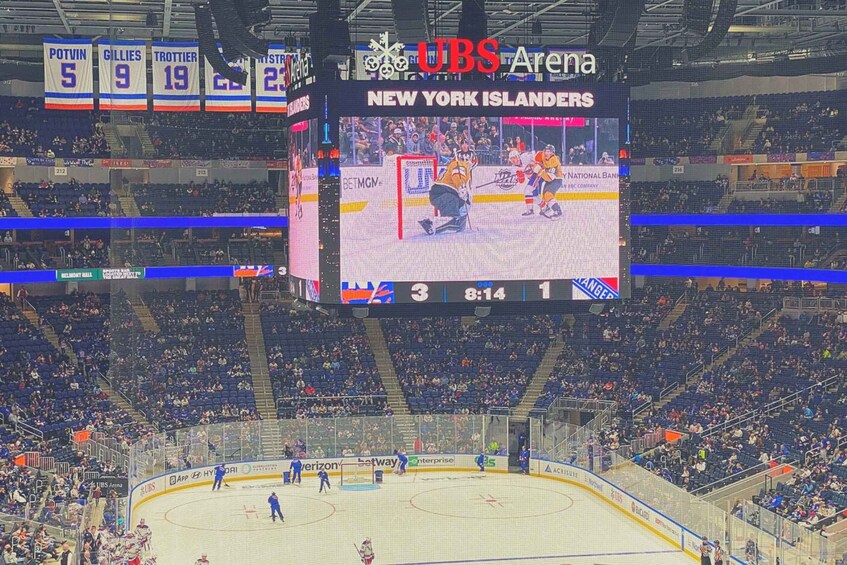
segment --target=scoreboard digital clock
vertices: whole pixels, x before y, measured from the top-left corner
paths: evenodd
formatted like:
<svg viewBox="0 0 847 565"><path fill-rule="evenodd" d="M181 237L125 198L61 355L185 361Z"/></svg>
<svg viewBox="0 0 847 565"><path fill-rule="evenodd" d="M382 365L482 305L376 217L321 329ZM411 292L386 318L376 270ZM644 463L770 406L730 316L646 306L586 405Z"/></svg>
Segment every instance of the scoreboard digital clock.
<svg viewBox="0 0 847 565"><path fill-rule="evenodd" d="M549 107L541 115L531 108L471 108L458 106L394 105L381 107L379 92L418 91L432 97L434 92L503 91L513 95L549 91L550 84L429 81L390 82L320 81L290 94L292 99L305 95L322 102L297 115L290 127L290 228L291 286L301 298L326 304L393 304L530 302L615 299L629 296L629 253L624 243L629 239L627 136L629 95L625 86L604 84L583 87L595 102L589 107Z"/></svg>
<svg viewBox="0 0 847 565"><path fill-rule="evenodd" d="M556 280L532 281L426 282L402 283L383 283L361 287L348 286L341 291L345 303L352 304L401 303L423 303L492 302L530 302L574 299L574 288L579 288L580 283L575 287L572 281ZM605 284L603 289L596 285L591 297L595 299L615 298L617 290Z"/></svg>

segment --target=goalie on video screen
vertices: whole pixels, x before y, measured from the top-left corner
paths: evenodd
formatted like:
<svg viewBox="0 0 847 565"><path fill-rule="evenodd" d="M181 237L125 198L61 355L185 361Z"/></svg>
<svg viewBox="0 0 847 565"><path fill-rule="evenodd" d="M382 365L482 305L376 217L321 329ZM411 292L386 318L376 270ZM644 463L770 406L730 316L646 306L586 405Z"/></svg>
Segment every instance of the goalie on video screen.
<svg viewBox="0 0 847 565"><path fill-rule="evenodd" d="M419 223L426 233L430 235L446 232L460 232L465 230L468 225L468 215L471 199L468 184L471 172L471 163L454 158L446 167L443 173L433 184L429 193L429 200L438 213L438 217L421 219Z"/></svg>

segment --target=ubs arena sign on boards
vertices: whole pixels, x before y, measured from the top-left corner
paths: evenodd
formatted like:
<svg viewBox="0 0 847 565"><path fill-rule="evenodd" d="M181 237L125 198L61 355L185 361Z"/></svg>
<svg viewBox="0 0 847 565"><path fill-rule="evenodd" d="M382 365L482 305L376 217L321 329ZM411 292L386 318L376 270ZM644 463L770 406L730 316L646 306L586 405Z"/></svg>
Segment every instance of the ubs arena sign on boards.
<svg viewBox="0 0 847 565"><path fill-rule="evenodd" d="M500 45L497 39L489 38L476 43L466 39L437 39L430 43L407 45L389 40L386 32L366 45L355 47L355 79L360 80L405 80L458 79L470 73L487 75L491 78L516 81L559 81L584 75L594 75L597 71L597 62L594 55L583 50L557 47L548 48Z"/></svg>

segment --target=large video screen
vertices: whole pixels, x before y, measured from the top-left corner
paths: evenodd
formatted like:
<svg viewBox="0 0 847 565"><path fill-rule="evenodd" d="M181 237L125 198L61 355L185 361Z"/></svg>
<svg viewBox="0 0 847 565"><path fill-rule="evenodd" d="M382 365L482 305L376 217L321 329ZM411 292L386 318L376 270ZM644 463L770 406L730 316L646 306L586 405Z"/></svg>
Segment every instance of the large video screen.
<svg viewBox="0 0 847 565"><path fill-rule="evenodd" d="M320 300L320 291L318 186L318 172L316 155L317 147L317 120L311 119L292 124L289 129L289 266L291 293L296 296L316 302Z"/></svg>
<svg viewBox="0 0 847 565"><path fill-rule="evenodd" d="M340 241L342 302L438 302L617 298L621 251L619 162L620 126L618 118L484 117L406 117L341 117L340 122L341 177Z"/></svg>

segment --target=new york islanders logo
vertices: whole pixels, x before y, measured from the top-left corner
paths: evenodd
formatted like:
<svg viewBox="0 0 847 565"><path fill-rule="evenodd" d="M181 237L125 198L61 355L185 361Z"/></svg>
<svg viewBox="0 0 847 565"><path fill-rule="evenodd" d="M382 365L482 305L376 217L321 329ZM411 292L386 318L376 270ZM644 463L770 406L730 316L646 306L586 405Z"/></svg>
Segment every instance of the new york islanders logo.
<svg viewBox="0 0 847 565"><path fill-rule="evenodd" d="M343 282L341 293L342 303L347 304L387 304L395 302L394 283L388 282L381 282L377 284L370 282L364 284L347 282Z"/></svg>
<svg viewBox="0 0 847 565"><path fill-rule="evenodd" d="M615 299L619 298L618 279L616 278L580 278L572 281L572 298L575 300L598 300Z"/></svg>

